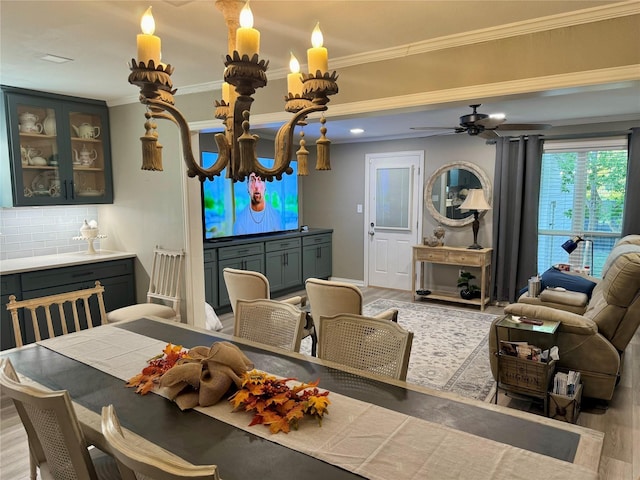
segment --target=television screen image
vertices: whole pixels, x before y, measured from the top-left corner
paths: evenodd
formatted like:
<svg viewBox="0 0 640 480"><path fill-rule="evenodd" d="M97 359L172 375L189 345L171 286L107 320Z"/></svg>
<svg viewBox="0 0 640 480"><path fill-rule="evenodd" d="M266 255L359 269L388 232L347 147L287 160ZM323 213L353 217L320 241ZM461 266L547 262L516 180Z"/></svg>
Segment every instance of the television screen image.
<svg viewBox="0 0 640 480"><path fill-rule="evenodd" d="M298 183L296 162L292 162L293 174L283 176L281 180L263 181L259 176L252 174L243 182L233 182L225 177L226 171L212 181L207 180L202 183L203 228L205 240L212 240L235 236L241 236L297 230L299 225ZM201 152L201 163L204 168L210 167L217 159L217 152ZM273 167L274 159L259 158L260 163L267 168Z"/></svg>

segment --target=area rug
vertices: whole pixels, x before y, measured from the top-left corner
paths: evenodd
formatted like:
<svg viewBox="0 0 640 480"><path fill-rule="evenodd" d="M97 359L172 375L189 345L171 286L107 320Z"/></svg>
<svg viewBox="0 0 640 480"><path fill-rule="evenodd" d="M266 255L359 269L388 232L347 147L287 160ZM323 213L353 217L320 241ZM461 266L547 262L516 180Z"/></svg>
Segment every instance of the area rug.
<svg viewBox="0 0 640 480"><path fill-rule="evenodd" d="M451 308L434 305L379 299L365 306L362 314L370 316L391 308L399 310L398 322L402 327L413 332L414 336L407 376L407 382L446 392L452 392L468 398L484 401L490 396L495 385L490 368L488 342L491 322L497 316L463 309ZM311 343L308 336L302 343L301 352L309 354Z"/></svg>

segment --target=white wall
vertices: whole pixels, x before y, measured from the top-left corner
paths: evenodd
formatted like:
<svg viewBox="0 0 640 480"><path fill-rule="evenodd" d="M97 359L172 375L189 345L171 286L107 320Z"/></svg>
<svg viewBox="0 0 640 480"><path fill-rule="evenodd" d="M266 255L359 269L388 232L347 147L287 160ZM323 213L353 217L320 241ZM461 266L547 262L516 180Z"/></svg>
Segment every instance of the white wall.
<svg viewBox="0 0 640 480"><path fill-rule="evenodd" d="M185 249L183 194L182 189L185 178L181 170L181 156L178 150L178 128L170 121L158 121L159 141L163 146L164 172L141 171L142 151L139 137L144 136L145 108L142 104L134 104L110 108L111 144L114 186L114 204L99 207L100 222L113 232L103 242L103 248L136 253L137 257L135 272L137 297L139 302L144 301L148 287L154 245L170 249Z"/></svg>

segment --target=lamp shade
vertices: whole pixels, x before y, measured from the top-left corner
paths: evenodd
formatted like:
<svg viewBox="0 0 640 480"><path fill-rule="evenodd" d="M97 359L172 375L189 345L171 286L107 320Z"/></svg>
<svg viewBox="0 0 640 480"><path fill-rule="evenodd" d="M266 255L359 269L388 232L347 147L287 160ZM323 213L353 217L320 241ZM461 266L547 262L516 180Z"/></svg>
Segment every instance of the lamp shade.
<svg viewBox="0 0 640 480"><path fill-rule="evenodd" d="M468 194L466 198L463 203L459 207L459 209L464 210L472 210L481 211L490 210L491 207L486 200L484 194L483 189L470 189Z"/></svg>
<svg viewBox="0 0 640 480"><path fill-rule="evenodd" d="M564 250L569 254L571 254L577 247L579 242L584 241L584 239L579 236L575 237L566 241L561 245Z"/></svg>

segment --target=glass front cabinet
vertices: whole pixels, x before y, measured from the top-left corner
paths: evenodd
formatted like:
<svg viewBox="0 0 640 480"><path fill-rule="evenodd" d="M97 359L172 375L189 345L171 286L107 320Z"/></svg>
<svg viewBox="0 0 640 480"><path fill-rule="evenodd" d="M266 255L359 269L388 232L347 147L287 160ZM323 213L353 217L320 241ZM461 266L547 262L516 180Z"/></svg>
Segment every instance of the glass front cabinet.
<svg viewBox="0 0 640 480"><path fill-rule="evenodd" d="M105 102L3 87L3 96L6 126L1 134L6 138L7 149L2 154L2 206L30 206L80 204L113 203L113 196L108 111ZM6 194L11 191L11 198Z"/></svg>

